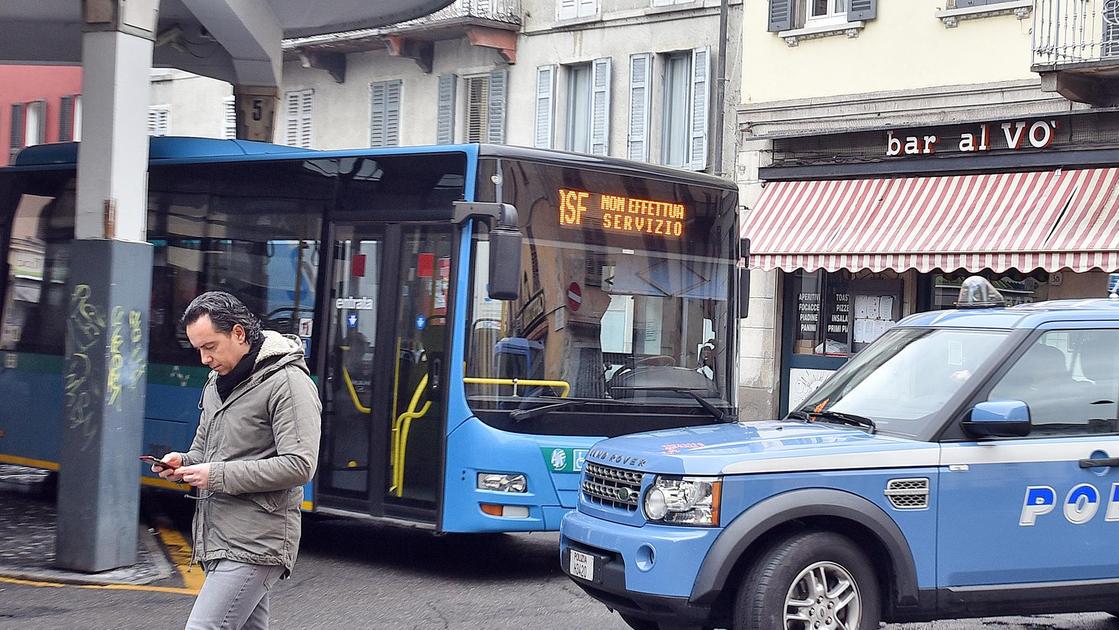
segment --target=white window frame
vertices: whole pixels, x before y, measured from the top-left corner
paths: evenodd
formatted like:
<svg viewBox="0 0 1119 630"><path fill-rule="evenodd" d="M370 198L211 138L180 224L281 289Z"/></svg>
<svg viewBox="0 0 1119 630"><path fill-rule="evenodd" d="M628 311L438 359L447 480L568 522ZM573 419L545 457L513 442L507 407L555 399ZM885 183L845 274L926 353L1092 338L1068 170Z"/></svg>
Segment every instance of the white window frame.
<svg viewBox="0 0 1119 630"><path fill-rule="evenodd" d="M814 6L817 0L803 0L802 8L804 12L805 20L804 26L807 28L821 26L831 26L845 24L848 22L847 17L847 12L850 0L826 0L827 5L827 9L825 13L818 15L813 14Z"/></svg>
<svg viewBox="0 0 1119 630"><path fill-rule="evenodd" d="M82 132L82 96L78 94L73 96L73 110L72 133L71 132L72 141L77 142L81 140Z"/></svg>
<svg viewBox="0 0 1119 630"><path fill-rule="evenodd" d="M46 104L45 100L29 101L24 104L24 129L23 146L28 147L46 143L45 134Z"/></svg>
<svg viewBox="0 0 1119 630"><path fill-rule="evenodd" d="M593 67L591 63L565 64L566 87L564 150L586 153L591 153L593 108ZM583 98L578 98L577 83L585 83ZM577 101L582 101L583 120L576 119L580 103ZM582 141L582 147L578 147L578 140Z"/></svg>
<svg viewBox="0 0 1119 630"><path fill-rule="evenodd" d="M662 55L661 70L662 74L661 105L660 164L686 169L689 165L690 117L687 113L691 111L691 79L692 71L691 51L679 51ZM675 135L667 118L669 110L669 99L683 98L682 109L685 117ZM681 59L686 65L686 70L683 74L683 79L678 86L671 82L669 77L674 59ZM673 141L681 145L682 161L671 161L669 157L669 148Z"/></svg>
<svg viewBox="0 0 1119 630"><path fill-rule="evenodd" d="M486 143L488 134L490 75L486 74L475 74L463 77L463 87L462 91L464 102L463 136L466 143ZM483 88L478 94L478 102L474 103L471 99L471 87L478 81ZM471 123L477 119L476 129L477 135L472 135Z"/></svg>

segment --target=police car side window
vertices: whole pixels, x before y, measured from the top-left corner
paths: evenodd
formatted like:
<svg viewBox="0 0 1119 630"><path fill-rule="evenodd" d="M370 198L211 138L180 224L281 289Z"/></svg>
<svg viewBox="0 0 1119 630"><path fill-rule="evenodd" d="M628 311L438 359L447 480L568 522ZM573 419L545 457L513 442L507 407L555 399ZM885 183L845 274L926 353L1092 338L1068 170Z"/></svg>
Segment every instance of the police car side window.
<svg viewBox="0 0 1119 630"><path fill-rule="evenodd" d="M1119 432L1119 329L1050 331L1042 335L992 389L988 400L1021 400L1029 406L1033 436L1064 435L1077 435Z"/></svg>

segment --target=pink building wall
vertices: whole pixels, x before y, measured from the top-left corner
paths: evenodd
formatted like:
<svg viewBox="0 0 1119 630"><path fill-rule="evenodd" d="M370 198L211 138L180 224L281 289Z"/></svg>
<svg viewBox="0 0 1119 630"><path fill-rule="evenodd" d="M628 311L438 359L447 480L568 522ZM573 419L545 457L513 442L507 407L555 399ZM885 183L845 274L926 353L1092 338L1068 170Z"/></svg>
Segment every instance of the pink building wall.
<svg viewBox="0 0 1119 630"><path fill-rule="evenodd" d="M61 116L64 111L63 101L81 94L82 68L74 66L46 66L0 65L0 165L7 165L14 146L12 140L12 127L13 105L24 105L41 101L45 103L44 122L44 143L58 142L63 123ZM71 107L69 130L73 130L73 112L75 108ZM21 146L27 146L25 141ZM26 107L21 108L26 112Z"/></svg>

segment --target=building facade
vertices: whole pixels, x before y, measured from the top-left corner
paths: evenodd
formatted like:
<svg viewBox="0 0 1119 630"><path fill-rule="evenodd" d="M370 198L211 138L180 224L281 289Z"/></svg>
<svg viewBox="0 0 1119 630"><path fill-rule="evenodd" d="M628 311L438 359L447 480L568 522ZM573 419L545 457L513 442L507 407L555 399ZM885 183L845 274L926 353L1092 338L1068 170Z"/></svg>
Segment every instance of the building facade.
<svg viewBox="0 0 1119 630"><path fill-rule="evenodd" d="M818 383L901 317L917 312L952 307L963 278L979 273L993 280L1011 303L1104 295L1107 272L1119 270L1119 216L1115 167L1119 162L1119 121L1110 108L1111 38L1119 38L1104 2L940 0L772 0L745 6L743 99L737 113L739 152L736 176L743 191L745 235L752 239L753 298L742 349L743 399L746 418L774 415L796 407Z"/></svg>
<svg viewBox="0 0 1119 630"><path fill-rule="evenodd" d="M75 67L50 66L0 65L0 116L0 145L7 149L0 157L0 166L7 165L17 152L24 147L51 142L68 141L80 136L81 70Z"/></svg>

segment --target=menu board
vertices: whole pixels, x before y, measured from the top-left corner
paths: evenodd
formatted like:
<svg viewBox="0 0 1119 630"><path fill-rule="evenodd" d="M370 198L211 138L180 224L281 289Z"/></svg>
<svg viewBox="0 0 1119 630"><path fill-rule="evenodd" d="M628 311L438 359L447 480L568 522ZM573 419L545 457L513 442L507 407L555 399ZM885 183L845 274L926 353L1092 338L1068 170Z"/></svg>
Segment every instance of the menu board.
<svg viewBox="0 0 1119 630"><path fill-rule="evenodd" d="M795 335L796 339L794 351L798 353L812 353L815 346L820 324L821 296L819 292L812 291L810 286L806 286L804 290L797 294L797 323Z"/></svg>

